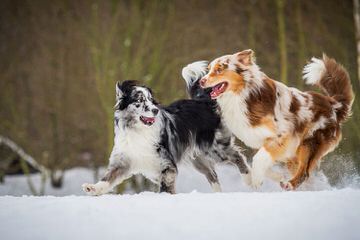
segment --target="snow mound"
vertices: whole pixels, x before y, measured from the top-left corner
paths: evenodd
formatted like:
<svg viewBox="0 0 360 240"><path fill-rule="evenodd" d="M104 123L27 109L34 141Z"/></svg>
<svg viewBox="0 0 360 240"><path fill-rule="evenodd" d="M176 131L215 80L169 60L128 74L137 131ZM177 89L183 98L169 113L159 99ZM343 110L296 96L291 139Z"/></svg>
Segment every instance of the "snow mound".
<svg viewBox="0 0 360 240"><path fill-rule="evenodd" d="M360 222L360 190L348 189L327 191L307 192L282 192L262 193L258 192L226 193L215 193L211 194L194 192L187 194L179 194L173 195L152 193L148 192L132 195L106 195L99 197L78 196L56 197L0 197L0 230L2 239L50 239L54 240L73 239L158 239L190 239L203 240L216 239L268 239L327 239L359 239L358 223Z"/></svg>

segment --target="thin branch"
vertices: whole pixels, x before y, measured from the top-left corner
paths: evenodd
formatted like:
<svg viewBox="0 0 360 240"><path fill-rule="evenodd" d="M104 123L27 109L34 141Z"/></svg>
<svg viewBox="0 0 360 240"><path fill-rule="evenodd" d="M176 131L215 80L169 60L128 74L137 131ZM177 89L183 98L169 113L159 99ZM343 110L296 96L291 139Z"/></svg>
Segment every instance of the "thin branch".
<svg viewBox="0 0 360 240"><path fill-rule="evenodd" d="M4 136L0 135L0 145L4 144L5 145L10 148L10 149L16 153L25 161L33 167L37 169L42 173L48 173L48 169L45 167L37 163L33 157L28 154L18 145L15 142L8 138Z"/></svg>

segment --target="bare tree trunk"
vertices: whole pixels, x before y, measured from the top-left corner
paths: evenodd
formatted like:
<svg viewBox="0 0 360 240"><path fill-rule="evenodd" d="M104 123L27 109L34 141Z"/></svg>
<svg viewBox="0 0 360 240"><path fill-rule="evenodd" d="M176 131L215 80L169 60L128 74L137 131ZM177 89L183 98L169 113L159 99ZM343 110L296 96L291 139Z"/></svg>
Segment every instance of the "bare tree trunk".
<svg viewBox="0 0 360 240"><path fill-rule="evenodd" d="M256 4L256 0L252 0L254 1L249 1L247 10L248 14L248 42L249 46L251 49L255 49L255 25L254 23L255 19L254 13L254 5Z"/></svg>
<svg viewBox="0 0 360 240"><path fill-rule="evenodd" d="M306 49L304 32L303 27L302 11L301 6L302 2L301 0L297 0L296 3L296 23L297 27L298 45L298 63L299 65L297 71L298 71L297 86L298 87L303 87L304 83L304 81L302 81L302 74L301 69L303 68L305 59L306 57Z"/></svg>
<svg viewBox="0 0 360 240"><path fill-rule="evenodd" d="M360 7L359 0L353 0L354 15L355 29L356 38L357 50L357 58L358 70L357 68L358 76L358 80L360 83Z"/></svg>
<svg viewBox="0 0 360 240"><path fill-rule="evenodd" d="M280 80L286 84L288 83L287 76L287 58L286 37L285 23L284 14L284 8L286 0L276 0L277 10L278 31L279 42L280 58L280 63L281 67L280 72Z"/></svg>

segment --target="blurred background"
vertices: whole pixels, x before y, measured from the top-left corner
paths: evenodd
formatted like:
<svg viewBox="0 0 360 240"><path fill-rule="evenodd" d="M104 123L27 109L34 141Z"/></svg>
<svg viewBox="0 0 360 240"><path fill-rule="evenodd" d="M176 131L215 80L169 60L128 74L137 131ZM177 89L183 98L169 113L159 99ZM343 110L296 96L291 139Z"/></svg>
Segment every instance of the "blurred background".
<svg viewBox="0 0 360 240"><path fill-rule="evenodd" d="M186 98L185 85L180 74L182 67L195 60L211 60L218 56L252 48L263 71L272 78L303 90L307 89L301 78L302 68L312 56L320 56L324 52L344 65L350 74L355 94L359 93L360 83L359 75L360 27L358 0L329 0L325 1L291 0L184 1L178 0L170 1L121 1L117 0L107 1L56 1L2 0L0 6L0 194L56 194L51 189L69 188L66 194L75 193L80 190L80 182L70 187L65 185L80 179L85 173L88 181L96 181L101 175L113 144L113 123L114 87L117 80L138 79L153 89L157 98L164 104L180 98ZM322 168L332 186L343 186L344 176L358 176L360 169L360 125L360 106L358 97L353 106L353 117L344 125L343 140L338 149L327 157ZM150 188L148 182L138 177L122 185L119 190L138 191ZM251 157L253 152L248 150L246 154Z"/></svg>

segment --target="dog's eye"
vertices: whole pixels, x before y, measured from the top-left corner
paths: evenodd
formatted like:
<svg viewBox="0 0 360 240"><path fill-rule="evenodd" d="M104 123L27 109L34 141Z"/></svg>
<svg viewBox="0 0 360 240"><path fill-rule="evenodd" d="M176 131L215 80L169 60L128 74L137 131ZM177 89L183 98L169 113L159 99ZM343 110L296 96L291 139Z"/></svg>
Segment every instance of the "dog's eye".
<svg viewBox="0 0 360 240"><path fill-rule="evenodd" d="M218 74L220 74L222 72L222 68L218 68L214 71Z"/></svg>
<svg viewBox="0 0 360 240"><path fill-rule="evenodd" d="M144 102L144 100L145 100L143 96L140 96L137 100L138 103Z"/></svg>

